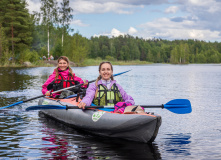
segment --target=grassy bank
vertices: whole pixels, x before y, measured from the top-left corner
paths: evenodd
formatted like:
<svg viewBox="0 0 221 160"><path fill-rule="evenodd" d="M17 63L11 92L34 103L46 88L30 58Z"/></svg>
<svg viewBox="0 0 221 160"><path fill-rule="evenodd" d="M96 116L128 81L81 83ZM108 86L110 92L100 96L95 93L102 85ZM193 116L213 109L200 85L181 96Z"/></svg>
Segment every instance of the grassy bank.
<svg viewBox="0 0 221 160"><path fill-rule="evenodd" d="M0 67L50 67L54 66L54 65L47 63L44 62L46 61L40 60L39 61L32 63L31 63L28 65L24 63L25 64L13 63L5 63L0 65Z"/></svg>
<svg viewBox="0 0 221 160"><path fill-rule="evenodd" d="M82 63L75 63L76 65L80 67L85 66L97 66L103 61L109 61L114 65L139 65L152 64L149 62L136 60L134 61L124 61L110 60L94 59L87 59ZM1 67L53 67L57 65L57 61L56 60L52 62L53 61L47 61L39 60L39 61L29 64L31 65L22 64L12 63L8 63L1 65L0 66ZM73 65L72 65L70 66L75 66Z"/></svg>
<svg viewBox="0 0 221 160"><path fill-rule="evenodd" d="M134 61L122 61L110 60L94 59L87 59L83 62L84 63L78 66L97 66L103 61L109 61L113 64L111 65L139 65L152 64L149 62L136 60Z"/></svg>

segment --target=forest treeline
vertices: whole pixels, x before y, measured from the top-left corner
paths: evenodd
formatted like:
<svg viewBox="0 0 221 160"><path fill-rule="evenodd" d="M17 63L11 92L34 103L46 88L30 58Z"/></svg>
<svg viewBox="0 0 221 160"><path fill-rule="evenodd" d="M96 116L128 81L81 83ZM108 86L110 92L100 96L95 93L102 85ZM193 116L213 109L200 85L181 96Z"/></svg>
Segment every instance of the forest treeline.
<svg viewBox="0 0 221 160"><path fill-rule="evenodd" d="M116 37L111 37L103 36L87 38L82 36L79 32L74 32L74 28L70 28L70 23L73 18L72 9L69 5L69 0L63 0L59 3L55 0L40 0L41 4L41 7L39 12L30 13L27 8L27 4L25 0L0 0L0 59L1 65L13 63L21 64L26 61L29 61L36 64L41 60L43 56L47 57L51 55L56 58L62 55L68 56L70 60L83 65L85 59L91 58L94 59L98 58L105 59L112 61L115 60L128 61L137 60L158 63L171 63L175 64L198 63L221 63L221 42L208 42L194 39L182 40L164 40L159 38L145 39L128 35L123 35Z"/></svg>

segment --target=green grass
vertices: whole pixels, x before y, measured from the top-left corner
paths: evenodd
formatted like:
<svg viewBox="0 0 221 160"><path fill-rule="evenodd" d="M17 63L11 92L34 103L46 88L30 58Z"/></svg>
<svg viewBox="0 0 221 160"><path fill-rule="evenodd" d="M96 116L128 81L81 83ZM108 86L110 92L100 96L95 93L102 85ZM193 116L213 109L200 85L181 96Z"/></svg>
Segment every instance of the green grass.
<svg viewBox="0 0 221 160"><path fill-rule="evenodd" d="M140 65L153 64L150 62L136 60L132 61L123 61L111 60L107 60L103 59L103 60L100 58L96 58L98 59L85 59L83 63L75 63L79 66L99 66L100 63L104 61L108 61L112 63L112 65ZM26 66L22 64L14 63L13 64L11 63L4 64L0 65L0 67L53 67L54 65L43 62L45 61L40 60L38 61L33 63L32 62L30 66Z"/></svg>
<svg viewBox="0 0 221 160"><path fill-rule="evenodd" d="M30 66L25 66L24 64L14 63L5 63L0 65L0 67L53 67L53 65L51 64L45 63L44 61L40 60L32 63L31 64Z"/></svg>
<svg viewBox="0 0 221 160"><path fill-rule="evenodd" d="M114 65L140 65L153 64L150 62L136 60L132 61L121 61L113 60L109 62L113 63L111 64ZM109 61L108 60L96 59L86 59L81 66L98 66L101 62L105 61Z"/></svg>

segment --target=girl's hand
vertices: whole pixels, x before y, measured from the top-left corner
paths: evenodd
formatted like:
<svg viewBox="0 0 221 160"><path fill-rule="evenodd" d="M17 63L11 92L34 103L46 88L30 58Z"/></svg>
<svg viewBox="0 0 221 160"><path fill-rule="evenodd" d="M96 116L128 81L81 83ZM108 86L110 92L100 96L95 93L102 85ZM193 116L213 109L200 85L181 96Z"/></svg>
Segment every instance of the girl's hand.
<svg viewBox="0 0 221 160"><path fill-rule="evenodd" d="M51 95L50 91L47 91L45 94L45 96L50 96Z"/></svg>
<svg viewBox="0 0 221 160"><path fill-rule="evenodd" d="M86 103L82 102L81 101L78 105L79 108L81 109L85 109Z"/></svg>
<svg viewBox="0 0 221 160"><path fill-rule="evenodd" d="M84 83L82 87L87 88L88 84L88 80L83 80Z"/></svg>

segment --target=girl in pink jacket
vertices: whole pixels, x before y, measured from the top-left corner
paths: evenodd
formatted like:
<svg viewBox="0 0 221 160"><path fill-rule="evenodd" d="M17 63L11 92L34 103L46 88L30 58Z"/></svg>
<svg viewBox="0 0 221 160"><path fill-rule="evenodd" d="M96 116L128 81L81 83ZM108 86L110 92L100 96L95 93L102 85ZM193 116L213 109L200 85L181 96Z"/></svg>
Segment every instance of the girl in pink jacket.
<svg viewBox="0 0 221 160"><path fill-rule="evenodd" d="M46 82L42 85L42 93L48 96L57 97L55 96L60 95L60 93L56 93L51 95L51 92L62 89L68 87L76 85L85 83L86 84L82 87L86 88L87 86L87 84L80 78L76 76L75 75L69 65L69 60L66 56L62 56L58 58L58 64L57 68L55 68L54 72L50 75Z"/></svg>

